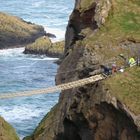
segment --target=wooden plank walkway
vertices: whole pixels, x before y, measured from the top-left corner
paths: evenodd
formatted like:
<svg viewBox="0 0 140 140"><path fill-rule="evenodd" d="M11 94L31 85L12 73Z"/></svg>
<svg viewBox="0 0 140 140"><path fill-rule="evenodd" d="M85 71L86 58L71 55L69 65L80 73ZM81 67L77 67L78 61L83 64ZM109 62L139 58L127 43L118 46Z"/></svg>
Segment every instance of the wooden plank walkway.
<svg viewBox="0 0 140 140"><path fill-rule="evenodd" d="M61 91L69 89L83 86L90 83L95 83L93 82L99 81L104 79L104 77L101 73L100 75L90 76L92 77L82 79L80 80L75 81L59 85L51 87L41 89L29 91L25 91L13 93L0 93L0 99L4 99L11 98L20 97L29 96L41 94L53 93L59 91Z"/></svg>

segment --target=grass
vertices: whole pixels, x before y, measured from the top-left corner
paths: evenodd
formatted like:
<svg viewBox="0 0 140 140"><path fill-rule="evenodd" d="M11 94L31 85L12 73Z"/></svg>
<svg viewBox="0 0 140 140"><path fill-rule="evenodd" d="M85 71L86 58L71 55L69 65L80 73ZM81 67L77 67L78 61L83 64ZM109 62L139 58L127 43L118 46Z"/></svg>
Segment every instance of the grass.
<svg viewBox="0 0 140 140"><path fill-rule="evenodd" d="M117 41L121 41L124 39L132 38L137 41L139 42L140 40L140 8L136 1L132 0L116 0L115 4L114 2L114 7L110 13L109 17L106 20L105 26L103 26L101 27L99 32L97 36L97 38L100 38L109 42L110 36L112 40ZM103 35L101 36L100 36L101 34ZM104 36L103 34L104 33Z"/></svg>
<svg viewBox="0 0 140 140"><path fill-rule="evenodd" d="M140 7L139 3L140 3L138 0L117 0L112 3L112 5L113 5L109 13L109 15L106 19L105 23L102 25L100 27L97 32L89 31L92 29L83 29L82 31L87 37L79 44L85 46L92 48L101 56L102 56L104 60L108 60L119 55L121 53L122 53L126 56L127 56L133 52L130 52L129 48L121 47L119 47L119 45L127 40L132 40L130 41L139 43L140 41ZM97 45L98 47L98 48L96 47Z"/></svg>
<svg viewBox="0 0 140 140"><path fill-rule="evenodd" d="M127 69L126 70L124 73L120 73L115 75L110 78L108 78L105 82L105 86L109 89L110 93L111 94L116 97L128 107L131 111L137 115L140 114L140 67L136 67L137 66Z"/></svg>
<svg viewBox="0 0 140 140"><path fill-rule="evenodd" d="M131 12L130 12L123 14L120 18L119 20L121 21L119 23L121 27L124 32L132 32L130 31L135 32L136 32L140 30L140 14Z"/></svg>
<svg viewBox="0 0 140 140"><path fill-rule="evenodd" d="M39 38L33 43L26 46L27 51L28 50L31 50L40 52L44 53L43 52L45 53L46 51L50 53L58 53L62 54L64 50L64 41L57 42L53 43L51 41L48 37L41 37Z"/></svg>
<svg viewBox="0 0 140 140"><path fill-rule="evenodd" d="M35 42L30 44L26 46L26 49L40 51L45 51L49 49L49 46L50 48L52 44L50 39L46 37L44 38L45 37L41 37L37 39L36 38Z"/></svg>
<svg viewBox="0 0 140 140"><path fill-rule="evenodd" d="M64 51L64 46L65 42L63 41L58 41L60 42L56 42L52 44L52 47L50 47L49 51L52 52L58 53L62 54Z"/></svg>

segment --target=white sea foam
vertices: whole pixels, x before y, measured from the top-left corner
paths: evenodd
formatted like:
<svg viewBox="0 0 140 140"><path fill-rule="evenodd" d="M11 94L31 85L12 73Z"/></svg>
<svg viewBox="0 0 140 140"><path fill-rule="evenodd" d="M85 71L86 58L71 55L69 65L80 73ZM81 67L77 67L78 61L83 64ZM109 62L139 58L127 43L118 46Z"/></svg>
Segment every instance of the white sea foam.
<svg viewBox="0 0 140 140"><path fill-rule="evenodd" d="M24 52L24 47L20 48L16 48L12 49L6 49L0 50L0 56L10 56L13 55L11 56L18 54L22 54L23 50Z"/></svg>
<svg viewBox="0 0 140 140"><path fill-rule="evenodd" d="M16 119L16 123L18 120L18 122L22 122L24 120L29 120L33 118L34 117L36 117L40 115L41 112L42 114L42 110L32 108L32 106L28 105L29 106L25 105L27 106L22 106L6 107L0 108L0 115L5 118L8 122L14 122Z"/></svg>
<svg viewBox="0 0 140 140"><path fill-rule="evenodd" d="M39 61L45 61L43 60L54 61L59 59L57 58L53 58L47 57L44 55L39 56L41 55L36 56L38 55L33 55L29 54L27 55L23 54L24 48L16 48L12 49L6 49L0 50L0 57L3 57L4 59L4 57L9 59L9 57L12 58L10 57L14 57L15 60L17 56L18 61L20 59L25 59Z"/></svg>
<svg viewBox="0 0 140 140"><path fill-rule="evenodd" d="M51 42L55 42L64 40L65 36L65 30L60 29L56 28L51 28L44 26L46 27L44 27L47 33L51 33L55 35L57 37L55 38L50 39L53 41Z"/></svg>
<svg viewBox="0 0 140 140"><path fill-rule="evenodd" d="M30 60L43 61L49 60L47 61L54 61L59 59L57 58L53 58L47 57L43 55L39 56L33 55L28 55L27 59Z"/></svg>
<svg viewBox="0 0 140 140"><path fill-rule="evenodd" d="M41 6L46 2L42 0L43 1L34 1L32 4L33 7L36 8L37 8Z"/></svg>

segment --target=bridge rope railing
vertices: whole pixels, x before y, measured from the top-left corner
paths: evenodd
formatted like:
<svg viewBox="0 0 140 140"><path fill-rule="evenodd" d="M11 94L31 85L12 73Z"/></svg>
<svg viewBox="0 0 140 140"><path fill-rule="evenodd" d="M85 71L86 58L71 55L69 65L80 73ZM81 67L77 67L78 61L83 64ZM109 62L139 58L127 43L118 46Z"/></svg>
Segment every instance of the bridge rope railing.
<svg viewBox="0 0 140 140"><path fill-rule="evenodd" d="M92 76L88 78L81 79L76 81L71 82L62 84L59 85L46 88L39 89L35 90L28 91L24 91L12 93L0 93L0 99L5 99L9 98L22 97L36 95L40 94L44 94L56 92L65 90L73 88L80 87L87 84L102 80L105 78L102 74L97 75L93 76Z"/></svg>

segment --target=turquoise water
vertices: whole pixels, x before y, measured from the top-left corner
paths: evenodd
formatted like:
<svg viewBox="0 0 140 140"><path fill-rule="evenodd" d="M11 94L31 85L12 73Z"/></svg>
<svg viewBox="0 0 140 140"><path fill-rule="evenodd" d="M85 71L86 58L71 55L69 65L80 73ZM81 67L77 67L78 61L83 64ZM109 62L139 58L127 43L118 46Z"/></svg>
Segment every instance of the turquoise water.
<svg viewBox="0 0 140 140"><path fill-rule="evenodd" d="M50 58L43 56L25 55L21 52L23 52L24 48L18 48L16 49L0 50L0 93L5 93L19 91L29 90L52 86L55 85L55 75L57 71L58 66L54 63L57 58ZM56 40L64 39L64 36L69 15L73 8L74 0L26 0L27 1L19 0L1 0L0 5L0 11L5 12L18 16L26 20L34 23L39 24L44 26L47 32L53 33L57 36ZM17 98L5 100L0 100L0 116L3 116L7 121L13 125L21 139L25 136L30 135L43 117L58 101L59 93L53 93L55 94L38 95L36 96Z"/></svg>

